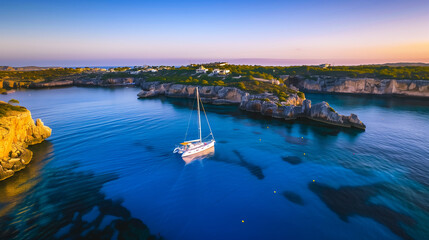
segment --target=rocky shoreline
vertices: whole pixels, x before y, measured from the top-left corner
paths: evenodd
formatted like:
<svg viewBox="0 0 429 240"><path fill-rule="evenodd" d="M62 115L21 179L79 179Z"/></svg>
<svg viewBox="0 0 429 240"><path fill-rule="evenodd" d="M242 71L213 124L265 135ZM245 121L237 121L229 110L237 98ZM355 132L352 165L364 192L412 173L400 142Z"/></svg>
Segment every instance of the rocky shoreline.
<svg viewBox="0 0 429 240"><path fill-rule="evenodd" d="M312 105L310 100L301 98L296 94L290 94L286 101L280 102L278 97L269 93L255 94L251 94L234 87L212 86L199 86L199 93L203 102L217 105L228 104L237 104L243 111L255 112L278 119L291 120L305 118L329 124L348 128L352 127L365 130L366 126L359 119L357 115L353 114L346 116L337 113L327 102L323 102ZM194 98L196 86L179 84L154 82L141 82L140 85L142 89L138 94L138 98L145 98L162 96L181 98Z"/></svg>
<svg viewBox="0 0 429 240"><path fill-rule="evenodd" d="M295 78L290 80L290 82L301 91L311 92L332 93L360 94L383 95L405 96L412 97L422 97L429 98L429 80L408 80L406 79L402 80L386 79L362 78L336 78L319 76L312 79L308 79L300 77Z"/></svg>
<svg viewBox="0 0 429 240"><path fill-rule="evenodd" d="M290 86L304 92L331 93L354 94L363 94L389 96L418 97L429 98L429 80L405 80L384 79L362 78L337 78L322 76L313 76L311 79L300 76L289 78L288 82ZM15 88L33 88L33 89L75 86L94 87L110 87L139 86L145 79L132 77L122 77L124 78L94 79L72 79L49 82L20 83L11 81L3 81L3 88L12 90L3 92L3 94L13 93Z"/></svg>
<svg viewBox="0 0 429 240"><path fill-rule="evenodd" d="M10 110L11 108L9 104L0 101L0 106L4 111L6 108L6 114L0 117L0 181L13 176L15 172L22 170L26 165L30 163L33 154L27 147L41 142L50 136L52 131L49 127L45 126L41 120L37 118L36 122L32 119L30 111L22 107L18 110Z"/></svg>
<svg viewBox="0 0 429 240"><path fill-rule="evenodd" d="M33 89L44 88L58 87L77 86L100 87L106 87L125 86L134 85L136 80L138 83L140 79L128 78L111 78L103 80L99 79L91 79L81 80L83 79L66 80L49 82L35 83L31 83L28 87Z"/></svg>

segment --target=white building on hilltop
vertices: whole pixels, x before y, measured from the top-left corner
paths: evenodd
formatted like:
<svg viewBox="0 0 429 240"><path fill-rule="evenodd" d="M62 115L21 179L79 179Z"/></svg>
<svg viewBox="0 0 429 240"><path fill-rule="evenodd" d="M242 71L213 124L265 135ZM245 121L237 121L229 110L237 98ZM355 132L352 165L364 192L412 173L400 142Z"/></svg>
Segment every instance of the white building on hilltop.
<svg viewBox="0 0 429 240"><path fill-rule="evenodd" d="M331 64L326 63L324 64L320 64L319 67L323 68L327 68L331 66Z"/></svg>
<svg viewBox="0 0 429 240"><path fill-rule="evenodd" d="M213 74L218 75L226 75L230 73L230 70L226 69L214 69L213 72Z"/></svg>
<svg viewBox="0 0 429 240"><path fill-rule="evenodd" d="M207 69L203 66L201 65L197 70L196 68L196 73L201 74L201 73L205 73L209 70Z"/></svg>

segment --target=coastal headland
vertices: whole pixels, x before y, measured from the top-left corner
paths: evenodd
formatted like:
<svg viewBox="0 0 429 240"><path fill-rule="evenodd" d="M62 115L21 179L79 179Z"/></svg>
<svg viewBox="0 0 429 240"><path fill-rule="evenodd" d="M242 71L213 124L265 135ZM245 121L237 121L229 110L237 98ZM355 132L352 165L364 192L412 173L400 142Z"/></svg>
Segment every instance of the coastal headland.
<svg viewBox="0 0 429 240"><path fill-rule="evenodd" d="M33 153L27 147L41 142L50 136L52 131L49 127L45 126L41 120L37 118L36 122L32 119L30 111L23 107L14 105L0 101L0 180L3 180L14 175L14 173L21 170L30 163Z"/></svg>
<svg viewBox="0 0 429 240"><path fill-rule="evenodd" d="M234 87L212 86L199 86L199 93L203 102L219 105L230 104L238 104L240 108L245 111L261 113L262 115L280 119L293 120L301 118L305 118L333 125L344 127L353 127L361 129L366 129L365 124L354 114L347 116L342 115L335 111L327 102L323 102L312 105L311 100L305 99L304 94L290 93L287 98L282 101L279 97L274 94L270 93L251 94ZM156 97L162 95L169 97L188 98L195 98L196 90L197 85L188 85L168 83L152 82L143 82L140 84L142 91L137 95L140 98Z"/></svg>

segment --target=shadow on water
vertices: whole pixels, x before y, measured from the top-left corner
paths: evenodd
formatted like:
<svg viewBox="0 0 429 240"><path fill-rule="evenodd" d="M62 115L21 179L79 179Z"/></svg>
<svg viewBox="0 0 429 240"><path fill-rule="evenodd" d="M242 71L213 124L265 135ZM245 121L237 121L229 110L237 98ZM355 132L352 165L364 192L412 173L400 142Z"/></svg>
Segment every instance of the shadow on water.
<svg viewBox="0 0 429 240"><path fill-rule="evenodd" d="M124 239L156 239L156 237L150 234L149 229L139 219L133 218L128 210L121 205L121 201L114 201L106 198L105 194L101 192L103 184L116 179L116 175L110 174L96 175L90 172L80 171L72 171L79 166L74 164L57 169L47 169L42 167L52 158L53 145L46 141L30 148L35 153L32 161L25 169L6 181L0 182L0 191L4 194L1 199L2 207L0 213L0 239L109 239L113 238Z"/></svg>
<svg viewBox="0 0 429 240"><path fill-rule="evenodd" d="M52 143L48 141L41 142L42 143L28 147L33 153L33 157L30 163L27 167L20 171L15 173L12 177L0 182L0 193L2 194L0 200L0 218L7 214L12 209L21 202L26 195L28 191L36 185L41 180L41 176L40 172L43 167L49 161L49 157L53 151L53 147Z"/></svg>
<svg viewBox="0 0 429 240"><path fill-rule="evenodd" d="M284 191L282 194L283 196L291 202L299 205L304 205L304 201L303 200L299 195L293 192L289 191Z"/></svg>
<svg viewBox="0 0 429 240"><path fill-rule="evenodd" d="M402 226L403 224L409 226L414 226L416 223L414 219L406 215L402 214L382 205L370 202L370 198L379 195L384 184L377 184L353 187L349 186L341 187L337 189L322 184L310 182L309 185L309 189L317 195L327 206L330 209L338 215L340 219L346 222L348 221L348 217L355 215L371 218L376 221L384 225L397 235L405 239L413 239L405 230Z"/></svg>

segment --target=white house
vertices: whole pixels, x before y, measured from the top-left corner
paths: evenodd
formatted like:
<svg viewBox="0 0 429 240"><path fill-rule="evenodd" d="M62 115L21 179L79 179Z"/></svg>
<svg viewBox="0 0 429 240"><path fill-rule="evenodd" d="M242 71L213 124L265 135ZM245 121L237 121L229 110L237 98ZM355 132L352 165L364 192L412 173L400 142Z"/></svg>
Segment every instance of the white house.
<svg viewBox="0 0 429 240"><path fill-rule="evenodd" d="M158 72L158 70L153 68L147 68L143 71L148 72Z"/></svg>
<svg viewBox="0 0 429 240"><path fill-rule="evenodd" d="M214 69L213 72L213 74L218 75L226 75L230 73L230 70L226 69Z"/></svg>
<svg viewBox="0 0 429 240"><path fill-rule="evenodd" d="M205 66L200 66L197 70L196 68L196 73L200 74L201 73L205 73L209 70L203 67Z"/></svg>
<svg viewBox="0 0 429 240"><path fill-rule="evenodd" d="M331 64L326 63L324 64L320 64L319 67L323 68L327 68L331 66Z"/></svg>

